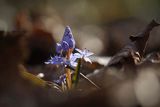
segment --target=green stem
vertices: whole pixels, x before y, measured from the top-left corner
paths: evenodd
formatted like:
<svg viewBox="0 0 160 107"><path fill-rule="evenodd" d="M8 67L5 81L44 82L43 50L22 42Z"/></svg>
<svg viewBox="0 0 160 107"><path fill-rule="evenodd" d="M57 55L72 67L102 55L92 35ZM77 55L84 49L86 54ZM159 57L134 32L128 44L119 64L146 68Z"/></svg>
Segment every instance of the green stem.
<svg viewBox="0 0 160 107"><path fill-rule="evenodd" d="M78 64L76 68L75 72L72 79L73 81L74 86L76 87L78 83L79 79L80 71L82 60L83 59L78 59Z"/></svg>

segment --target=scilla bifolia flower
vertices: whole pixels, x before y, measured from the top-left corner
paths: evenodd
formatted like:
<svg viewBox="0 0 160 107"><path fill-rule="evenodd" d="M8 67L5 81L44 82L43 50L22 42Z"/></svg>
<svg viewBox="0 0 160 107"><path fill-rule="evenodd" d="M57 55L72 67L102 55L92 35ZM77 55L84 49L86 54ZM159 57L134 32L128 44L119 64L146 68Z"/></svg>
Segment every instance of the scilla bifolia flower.
<svg viewBox="0 0 160 107"><path fill-rule="evenodd" d="M57 55L56 55L52 58L46 62L45 63L45 64L49 64L62 65L65 67L65 74L62 74L64 75L59 77L59 78L60 79L55 81L59 83L57 84L61 84L62 87L64 87L64 83L66 83L67 87L67 89L71 89L72 85L72 80L78 81L77 77L78 77L80 70L81 63L80 63L81 61L79 60L84 59L84 61L92 63L91 62L91 61L89 57L89 56L93 55L93 53L88 51L88 50L84 49L86 50L75 49L79 52L77 53L72 53L75 47L75 40L74 40L72 32L69 26L66 27L62 40L60 41L62 42L57 43L56 46L56 51ZM76 76L74 80L71 77L71 70L75 69L76 69L75 72ZM64 52L67 54L63 55L63 53ZM72 69L70 68L74 68Z"/></svg>

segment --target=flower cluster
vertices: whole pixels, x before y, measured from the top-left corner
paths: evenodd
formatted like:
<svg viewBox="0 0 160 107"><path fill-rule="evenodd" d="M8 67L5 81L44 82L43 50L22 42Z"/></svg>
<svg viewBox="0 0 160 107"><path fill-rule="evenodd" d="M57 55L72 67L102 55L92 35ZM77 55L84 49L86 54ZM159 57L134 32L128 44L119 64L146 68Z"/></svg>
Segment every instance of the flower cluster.
<svg viewBox="0 0 160 107"><path fill-rule="evenodd" d="M56 51L57 55L56 55L46 62L45 63L45 64L49 64L62 65L65 67L70 66L68 67L73 68L77 67L77 59L84 59L84 61L92 63L89 57L89 56L93 55L93 53L88 51L89 50L84 49L86 50L75 49L75 40L74 40L72 32L69 26L68 25L65 29L65 30L62 40L58 43L56 45ZM64 80L66 76L64 74L63 76L60 76L59 80L56 81L59 82L64 81ZM69 56L65 55L63 55L63 52L68 52L69 54ZM72 53L74 49L78 52L76 53Z"/></svg>
<svg viewBox="0 0 160 107"><path fill-rule="evenodd" d="M91 64L91 59L90 61L89 56L93 55L93 53L88 51L87 49L86 51L86 49L82 51L82 50L76 48L75 50L79 53L73 53L75 54L71 53L70 56L70 57L71 58L67 59L66 58L62 56L62 52L64 51L68 51L70 49L74 49L75 47L75 40L74 40L72 32L69 26L67 26L65 30L64 35L61 42L56 44L56 53L57 53L59 54L53 57L51 57L51 59L44 63L46 64L50 64L63 65L67 65L72 67L76 67L77 65L76 59L77 60L79 58L83 58L86 62L90 62Z"/></svg>

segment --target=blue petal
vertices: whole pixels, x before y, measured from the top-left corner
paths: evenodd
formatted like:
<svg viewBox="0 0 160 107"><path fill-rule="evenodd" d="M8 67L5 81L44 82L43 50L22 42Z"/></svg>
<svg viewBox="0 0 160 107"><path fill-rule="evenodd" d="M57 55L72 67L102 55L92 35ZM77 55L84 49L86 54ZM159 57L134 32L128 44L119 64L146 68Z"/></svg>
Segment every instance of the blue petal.
<svg viewBox="0 0 160 107"><path fill-rule="evenodd" d="M56 46L56 51L57 53L61 53L62 49L62 48L61 44L57 43Z"/></svg>
<svg viewBox="0 0 160 107"><path fill-rule="evenodd" d="M70 39L68 42L70 50L72 47L72 49L75 48L75 40L74 39Z"/></svg>
<svg viewBox="0 0 160 107"><path fill-rule="evenodd" d="M69 60L68 59L65 63L65 65L67 65L71 67L76 67L77 66L77 62Z"/></svg>
<svg viewBox="0 0 160 107"><path fill-rule="evenodd" d="M78 59L76 58L82 58L84 56L82 54L78 53L74 53L73 57L74 55L74 58Z"/></svg>
<svg viewBox="0 0 160 107"><path fill-rule="evenodd" d="M74 40L72 32L69 26L67 26L65 30L64 35L62 39L62 41L66 41L69 45L69 48L74 48L75 46L75 40Z"/></svg>
<svg viewBox="0 0 160 107"><path fill-rule="evenodd" d="M68 51L69 49L69 45L66 41L62 41L62 42L61 46L62 44L62 48L64 51Z"/></svg>
<svg viewBox="0 0 160 107"><path fill-rule="evenodd" d="M69 39L73 38L72 32L69 26L66 26L63 38L62 40Z"/></svg>
<svg viewBox="0 0 160 107"><path fill-rule="evenodd" d="M44 63L46 64L58 64L56 65L63 64L64 63L64 59L63 58L59 56L56 56L54 57L49 60L47 60L49 61Z"/></svg>

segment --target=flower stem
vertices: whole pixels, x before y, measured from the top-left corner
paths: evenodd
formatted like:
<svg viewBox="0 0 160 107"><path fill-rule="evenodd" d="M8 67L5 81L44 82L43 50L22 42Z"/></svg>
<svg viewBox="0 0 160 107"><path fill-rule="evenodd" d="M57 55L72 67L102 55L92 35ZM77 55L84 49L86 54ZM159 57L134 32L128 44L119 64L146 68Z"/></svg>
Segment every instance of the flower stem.
<svg viewBox="0 0 160 107"><path fill-rule="evenodd" d="M71 89L72 85L71 78L71 74L70 69L66 68L65 67L66 76L67 88L70 89Z"/></svg>
<svg viewBox="0 0 160 107"><path fill-rule="evenodd" d="M68 68L65 68L66 77L67 87L69 89L71 89L72 85L71 72L72 71ZM71 49L70 48L67 52L66 58L68 61L73 50Z"/></svg>
<svg viewBox="0 0 160 107"><path fill-rule="evenodd" d="M80 59L82 58L78 59L78 64L76 68L75 72L73 76L73 79L74 87L76 87L78 83L79 79L80 71L82 59Z"/></svg>

